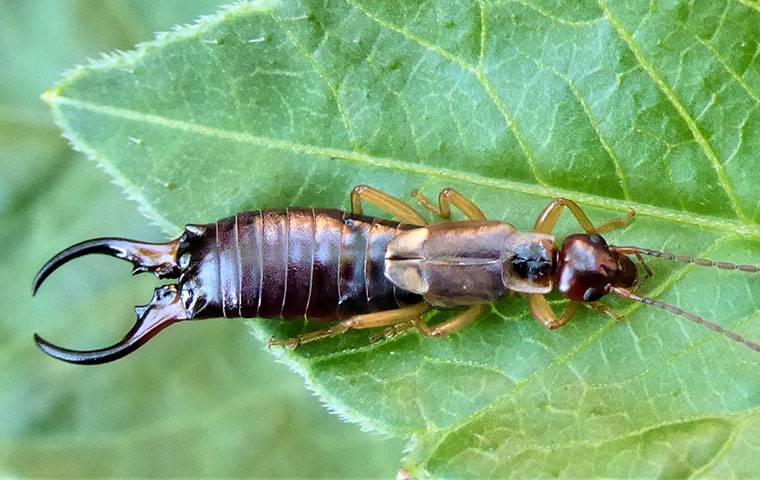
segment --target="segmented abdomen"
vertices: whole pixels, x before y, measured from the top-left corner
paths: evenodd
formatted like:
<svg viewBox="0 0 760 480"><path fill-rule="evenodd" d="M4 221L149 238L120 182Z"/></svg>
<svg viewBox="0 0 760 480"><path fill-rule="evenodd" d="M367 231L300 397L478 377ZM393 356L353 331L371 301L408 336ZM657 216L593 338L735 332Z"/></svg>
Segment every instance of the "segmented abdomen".
<svg viewBox="0 0 760 480"><path fill-rule="evenodd" d="M330 209L291 208L283 210L264 210L240 213L217 222L216 227L223 315L230 317L295 318L336 319L369 312L393 309L422 301L421 297L396 288L384 275L385 247L399 229L413 228L397 222Z"/></svg>

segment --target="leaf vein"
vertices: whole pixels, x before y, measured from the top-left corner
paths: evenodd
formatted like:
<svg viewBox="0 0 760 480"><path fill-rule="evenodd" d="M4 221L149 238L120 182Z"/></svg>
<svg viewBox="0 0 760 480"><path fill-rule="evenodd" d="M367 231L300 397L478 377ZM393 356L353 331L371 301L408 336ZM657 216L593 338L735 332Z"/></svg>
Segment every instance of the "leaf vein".
<svg viewBox="0 0 760 480"><path fill-rule="evenodd" d="M458 65L466 71L474 74L483 87L487 95L504 118L508 128L515 137L528 161L529 167L537 183L548 188L547 183L539 177L535 160L535 156L504 103L486 76L485 71L468 63L452 53L376 16L355 4L352 0L346 0L347 3L381 26L399 34L416 44Z"/></svg>
<svg viewBox="0 0 760 480"><path fill-rule="evenodd" d="M754 101L756 104L760 102L760 95L752 89L752 87L732 68L728 64L725 58L722 56L711 42L701 38L697 35L692 33L693 37L702 45L709 50L716 59L721 65L742 88ZM685 26L683 27L691 33Z"/></svg>
<svg viewBox="0 0 760 480"><path fill-rule="evenodd" d="M345 0L347 4L361 13L379 25L387 29L395 32L427 50L436 54L458 65L467 71L475 73L475 67L453 53L427 41L420 37L388 22L374 15L358 5L354 0Z"/></svg>
<svg viewBox="0 0 760 480"><path fill-rule="evenodd" d="M485 90L487 94L504 118L507 125L515 137L528 162L532 175L538 184L545 187L550 187L541 177L538 172L535 155L515 122L513 117L489 80L483 70L478 70L476 75Z"/></svg>
<svg viewBox="0 0 760 480"><path fill-rule="evenodd" d="M307 51L305 47L300 44L291 31L287 28L281 18L273 14L272 16L298 52L302 54L307 61L311 64L313 69L326 85L330 91L342 120L342 123L347 134L351 146L356 149L356 142L352 127L347 114L340 100L340 96L337 88L330 80L326 72L324 71L311 53Z"/></svg>
<svg viewBox="0 0 760 480"><path fill-rule="evenodd" d="M647 433L664 428L672 427L704 421L720 421L729 418L742 418L752 416L760 413L760 406L752 409L740 412L717 412L704 415L690 416L686 416L679 418L648 426L612 437L597 441L587 440L582 440L571 442L561 443L554 443L549 445L531 444L527 444L525 447L509 457L500 457L500 460L510 461L528 452L533 451L548 452L555 451L559 448L565 449L579 447L587 447L598 448L612 443L619 442L646 435ZM727 439L720 451L716 452L716 456L722 453L724 448L731 442Z"/></svg>
<svg viewBox="0 0 760 480"><path fill-rule="evenodd" d="M596 117L591 107L572 79L554 68L541 62L525 53L516 49L516 52L534 63L538 68L549 72L555 75L565 82L572 93L580 105L596 134L597 138L611 160L616 174L625 200L631 200L628 184L628 179L626 175L621 162L614 149L605 136L600 123Z"/></svg>
<svg viewBox="0 0 760 480"><path fill-rule="evenodd" d="M712 146L702 132L694 119L678 98L674 91L664 80L646 58L641 50L636 44L630 33L625 30L620 20L616 18L608 7L607 0L599 0L599 4L613 28L635 56L642 67L654 81L688 126L693 136L712 165L717 175L718 181L726 194L733 210L738 218L748 222L748 218L741 205L721 162L718 158Z"/></svg>
<svg viewBox="0 0 760 480"><path fill-rule="evenodd" d="M479 9L480 15L480 29L479 40L480 44L479 57L479 61L478 68L482 68L485 62L486 50L487 43L488 23L487 24L488 16L487 7L483 0L478 0Z"/></svg>
<svg viewBox="0 0 760 480"><path fill-rule="evenodd" d="M430 166L425 164L404 162L390 158L373 156L368 154L329 147L318 146L211 127L188 121L171 119L163 116L94 103L84 100L64 97L51 92L45 98L55 110L65 106L132 121L139 122L214 138L318 157L352 162L384 169L411 173L427 177L435 177L485 187L521 193L543 198L568 197L588 206L619 212L626 212L632 207L639 215L729 233L733 233L755 239L760 238L760 225L728 220L631 201L625 202L596 195L554 187L548 187L461 171L447 168ZM63 122L61 114L57 118L68 133L72 129Z"/></svg>
<svg viewBox="0 0 760 480"><path fill-rule="evenodd" d="M569 20L555 15L537 5L535 5L524 0L504 0L497 3L506 4L511 3L520 5L533 11L543 17L551 21L559 24L576 28L584 28L597 23L601 21L605 17L601 16L592 20Z"/></svg>
<svg viewBox="0 0 760 480"><path fill-rule="evenodd" d="M714 454L713 458L702 466L694 470L688 478L695 478L710 470L719 463L719 461L728 455L736 440L737 436L736 429L732 429L728 437L719 450Z"/></svg>
<svg viewBox="0 0 760 480"><path fill-rule="evenodd" d="M509 392L496 398L488 405L448 428L441 437L431 452L435 452L452 433L478 419L502 403L513 399L519 391L533 384L558 367L568 365L570 361L593 344L612 329L618 322L614 320L609 320L568 353L550 363L545 367L520 381L516 382L514 388ZM663 282L659 286L656 291L651 294L658 297L670 289L689 272L690 268L686 267L672 274ZM627 316L645 306L640 303L635 303L623 311L622 315ZM721 239L716 239L706 250L698 256L702 256L716 248Z"/></svg>
<svg viewBox="0 0 760 480"><path fill-rule="evenodd" d="M755 1L747 0L737 0L738 2L747 7L756 11L760 12L760 4L753 2Z"/></svg>

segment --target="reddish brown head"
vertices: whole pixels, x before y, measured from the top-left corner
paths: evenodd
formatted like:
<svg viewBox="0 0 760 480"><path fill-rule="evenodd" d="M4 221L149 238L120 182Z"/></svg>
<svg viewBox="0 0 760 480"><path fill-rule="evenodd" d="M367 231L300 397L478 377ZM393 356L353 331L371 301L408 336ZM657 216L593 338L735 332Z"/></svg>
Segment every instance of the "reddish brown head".
<svg viewBox="0 0 760 480"><path fill-rule="evenodd" d="M637 269L634 263L626 256L610 249L605 240L598 234L577 234L566 237L558 257L557 272L557 288L565 296L573 300L582 301L596 301L609 292L611 287L630 288L635 284L637 279Z"/></svg>

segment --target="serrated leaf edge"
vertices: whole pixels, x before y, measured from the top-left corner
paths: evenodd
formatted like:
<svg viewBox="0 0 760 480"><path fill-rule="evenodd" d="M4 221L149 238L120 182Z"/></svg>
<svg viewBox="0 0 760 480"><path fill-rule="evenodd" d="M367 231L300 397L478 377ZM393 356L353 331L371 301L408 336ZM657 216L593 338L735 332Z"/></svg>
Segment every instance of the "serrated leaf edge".
<svg viewBox="0 0 760 480"><path fill-rule="evenodd" d="M399 432L391 432L379 423L351 408L320 386L313 376L305 358L291 355L282 347L268 349L277 362L286 366L292 371L302 377L307 388L325 407L331 413L337 416L344 421L358 425L362 431L396 437ZM266 349L270 337L258 324L259 320L250 320L246 322L253 337L257 339Z"/></svg>

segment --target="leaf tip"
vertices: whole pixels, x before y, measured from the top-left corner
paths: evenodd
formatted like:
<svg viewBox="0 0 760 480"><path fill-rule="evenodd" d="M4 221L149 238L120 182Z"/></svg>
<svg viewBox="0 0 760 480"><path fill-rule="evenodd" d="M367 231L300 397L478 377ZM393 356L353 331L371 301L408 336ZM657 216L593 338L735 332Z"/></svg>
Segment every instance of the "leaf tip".
<svg viewBox="0 0 760 480"><path fill-rule="evenodd" d="M58 87L54 87L47 90L40 95L40 99L48 105L52 107L55 103L55 100L58 95Z"/></svg>

